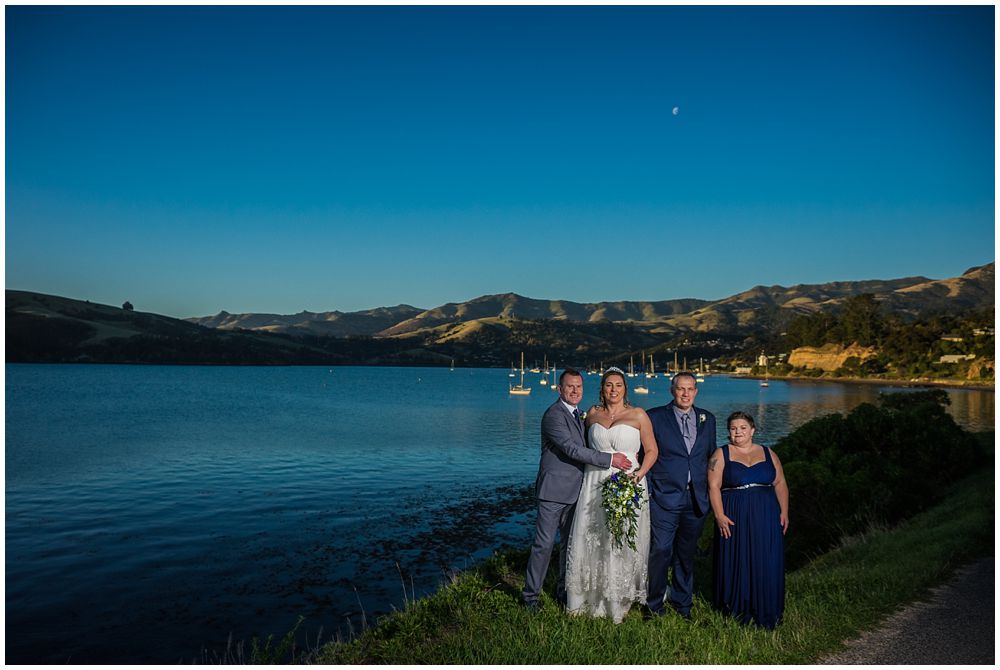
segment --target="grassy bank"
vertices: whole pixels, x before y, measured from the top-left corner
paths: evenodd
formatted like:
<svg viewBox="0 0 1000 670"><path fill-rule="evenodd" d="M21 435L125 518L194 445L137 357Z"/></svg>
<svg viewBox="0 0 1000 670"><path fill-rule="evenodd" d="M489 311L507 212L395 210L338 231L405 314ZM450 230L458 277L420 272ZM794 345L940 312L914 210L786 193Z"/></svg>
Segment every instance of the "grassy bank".
<svg viewBox="0 0 1000 670"><path fill-rule="evenodd" d="M540 613L531 614L518 604L527 551L504 553L461 575L435 593L390 616L352 642L327 644L309 660L319 663L552 664L659 664L706 663L803 664L837 650L841 641L874 626L889 613L947 578L959 565L994 551L994 475L991 461L988 467L955 485L941 504L891 529L875 529L847 541L787 576L785 621L774 633L740 625L714 612L703 595L696 595L691 622L671 616L649 621L633 610L619 626L605 620L568 616L545 594ZM546 592L552 594L551 572Z"/></svg>

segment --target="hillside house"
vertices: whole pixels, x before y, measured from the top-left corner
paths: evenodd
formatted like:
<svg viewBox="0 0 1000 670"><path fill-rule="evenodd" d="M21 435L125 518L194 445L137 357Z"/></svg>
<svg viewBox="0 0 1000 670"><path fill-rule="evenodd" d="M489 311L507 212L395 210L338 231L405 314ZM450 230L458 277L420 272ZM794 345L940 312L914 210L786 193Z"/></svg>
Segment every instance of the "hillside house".
<svg viewBox="0 0 1000 670"><path fill-rule="evenodd" d="M972 360L976 358L976 355L972 354L951 354L949 355L942 355L937 363L942 364L952 364L961 362L967 360Z"/></svg>

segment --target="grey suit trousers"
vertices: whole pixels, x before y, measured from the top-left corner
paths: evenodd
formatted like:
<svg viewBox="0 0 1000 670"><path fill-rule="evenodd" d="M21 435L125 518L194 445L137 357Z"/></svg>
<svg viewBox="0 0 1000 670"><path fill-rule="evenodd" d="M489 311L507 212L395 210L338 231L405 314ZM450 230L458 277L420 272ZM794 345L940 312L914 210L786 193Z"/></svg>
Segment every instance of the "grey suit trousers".
<svg viewBox="0 0 1000 670"><path fill-rule="evenodd" d="M525 588L522 594L525 603L537 603L549 564L557 530L560 538L559 569L559 577L556 594L561 601L565 597L566 547L570 532L576 503L563 503L539 500L538 504L535 539L531 549L526 573Z"/></svg>

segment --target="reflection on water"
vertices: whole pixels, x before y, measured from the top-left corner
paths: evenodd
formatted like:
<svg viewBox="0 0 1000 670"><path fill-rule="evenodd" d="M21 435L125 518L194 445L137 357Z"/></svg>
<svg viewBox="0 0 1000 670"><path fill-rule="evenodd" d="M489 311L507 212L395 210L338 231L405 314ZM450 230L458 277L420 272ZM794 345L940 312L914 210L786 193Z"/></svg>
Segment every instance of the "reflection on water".
<svg viewBox="0 0 1000 670"><path fill-rule="evenodd" d="M753 415L757 428L755 440L770 444L813 418L832 413L847 414L861 403L877 404L879 395L885 393L907 393L923 390L919 388L855 383L838 383L802 380L798 381L771 380L768 387L760 387L759 381L744 378L709 376L704 383L700 383L696 404L714 413L717 418L718 442L723 443L727 438L725 418L734 411L743 411ZM959 425L974 432L994 430L994 393L989 391L962 389L945 389L951 402L948 411ZM647 409L670 401L669 381L659 379L652 395L630 397L632 402Z"/></svg>
<svg viewBox="0 0 1000 670"><path fill-rule="evenodd" d="M949 411L959 424L971 431L977 432L994 430L995 421L994 392L977 392L949 391L951 403Z"/></svg>
<svg viewBox="0 0 1000 670"><path fill-rule="evenodd" d="M307 633L343 631L403 604L403 592L419 596L434 589L449 570L465 568L502 545L528 546L533 522L531 489L538 465L540 417L558 395L529 378L530 397L509 397L507 370L386 368L269 368L6 365L6 661L17 663L187 662L198 658L203 646L221 651L230 635L237 640L285 634L303 614ZM739 408L756 416L760 441L769 444L812 417L872 402L889 387L775 380L764 390L755 380L709 377L700 387L697 404L717 414L719 442L725 441L725 416ZM951 412L959 423L976 431L994 428L993 392L951 390ZM668 380L649 380L650 395L632 398L646 408L670 402ZM597 399L597 377L585 377L585 407Z"/></svg>

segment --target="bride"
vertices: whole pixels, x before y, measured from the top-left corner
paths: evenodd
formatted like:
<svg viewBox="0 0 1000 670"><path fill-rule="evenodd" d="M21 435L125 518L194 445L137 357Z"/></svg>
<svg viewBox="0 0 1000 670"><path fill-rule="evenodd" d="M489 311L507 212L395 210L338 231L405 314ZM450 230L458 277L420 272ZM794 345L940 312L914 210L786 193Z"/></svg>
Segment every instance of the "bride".
<svg viewBox="0 0 1000 670"><path fill-rule="evenodd" d="M625 453L633 463L632 476L638 481L643 493L636 536L636 551L624 543L621 547L616 546L606 523L606 513L602 505L601 488L603 481L612 475L613 469L586 465L580 495L576 506L567 548L566 589L568 611L598 617L610 617L619 624L634 602L646 602L650 532L649 501L644 477L657 458L657 449L651 423L645 411L628 403L625 376L622 370L612 367L601 378L600 403L587 412L586 425L589 447L600 451ZM637 464L640 445L643 451L643 461L640 468Z"/></svg>

